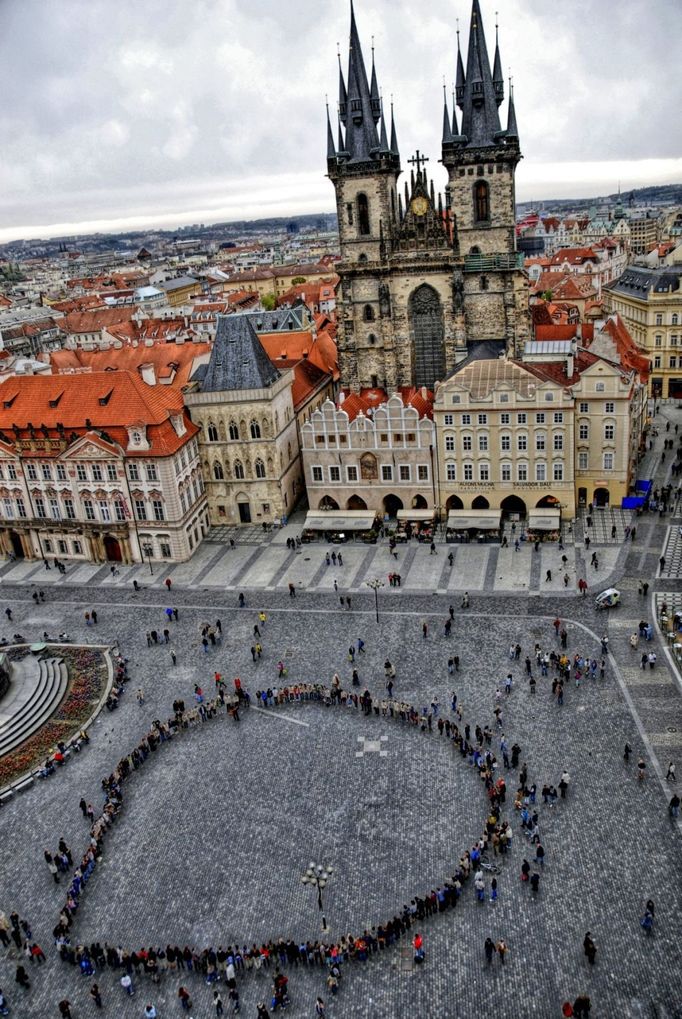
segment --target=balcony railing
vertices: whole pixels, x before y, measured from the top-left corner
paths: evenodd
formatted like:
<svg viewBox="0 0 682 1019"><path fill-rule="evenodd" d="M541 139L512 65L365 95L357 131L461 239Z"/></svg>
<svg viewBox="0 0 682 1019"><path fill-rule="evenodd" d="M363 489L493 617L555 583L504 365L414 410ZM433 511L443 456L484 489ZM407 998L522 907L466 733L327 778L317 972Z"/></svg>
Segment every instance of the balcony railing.
<svg viewBox="0 0 682 1019"><path fill-rule="evenodd" d="M520 252L515 253L484 255L480 254L466 255L464 262L464 272L471 272L508 271L523 268L524 260L524 255Z"/></svg>

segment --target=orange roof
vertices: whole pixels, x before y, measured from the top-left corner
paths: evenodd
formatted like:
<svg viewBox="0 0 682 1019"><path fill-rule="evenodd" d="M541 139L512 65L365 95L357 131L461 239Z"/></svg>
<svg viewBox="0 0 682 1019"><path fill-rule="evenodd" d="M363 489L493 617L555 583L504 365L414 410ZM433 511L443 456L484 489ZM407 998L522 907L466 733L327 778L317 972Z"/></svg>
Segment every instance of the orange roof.
<svg viewBox="0 0 682 1019"><path fill-rule="evenodd" d="M637 372L642 382L647 382L651 368L651 361L641 349L637 347L621 317L616 313L607 318L602 330L607 333L615 343L622 365Z"/></svg>
<svg viewBox="0 0 682 1019"><path fill-rule="evenodd" d="M567 324L537 325L535 331L535 338L538 341L567 340L580 337L582 343L587 340L591 341L593 337L594 325L590 324Z"/></svg>
<svg viewBox="0 0 682 1019"><path fill-rule="evenodd" d="M82 312L74 312L67 314L60 324L67 333L74 334L92 332L97 332L106 327L129 321L135 309L130 306L111 308L106 307Z"/></svg>
<svg viewBox="0 0 682 1019"><path fill-rule="evenodd" d="M292 400L296 411L307 402L313 394L331 381L328 373L309 361L302 360L293 365L294 378L292 388Z"/></svg>
<svg viewBox="0 0 682 1019"><path fill-rule="evenodd" d="M57 425L63 425L63 432L68 438L72 432L79 436L95 429L104 429L113 441L126 448L128 444L126 426L145 425L151 450L131 450L128 455L165 456L175 452L199 431L198 427L185 416L181 394L172 387L148 386L134 373L126 370L113 373L101 372L78 376L44 375L12 377L0 385L0 430L19 438L30 438L29 422L33 425L40 438L40 429L46 428L52 437L60 435ZM184 415L186 431L184 435L178 437L169 418L179 414ZM32 455L42 457L60 454L37 449Z"/></svg>
<svg viewBox="0 0 682 1019"><path fill-rule="evenodd" d="M331 374L336 381L339 377L337 348L335 342L326 330L315 334L308 330L300 331L280 331L272 333L259 333L259 339L271 361L276 365L284 361L297 362L305 358L324 372Z"/></svg>
<svg viewBox="0 0 682 1019"><path fill-rule="evenodd" d="M347 392L343 401L339 403L339 408L348 414L349 420L353 420L361 413L366 416L372 416L368 413L388 401L388 395L385 389L378 388L366 388L357 393ZM403 387L397 391L402 399L405 406L411 406L417 411L420 417L432 418L434 393L429 390L424 390L414 387Z"/></svg>
<svg viewBox="0 0 682 1019"><path fill-rule="evenodd" d="M579 265L586 261L597 261L598 257L591 247L583 247L581 248L563 248L557 251L552 259L552 265L561 265L566 262L573 264Z"/></svg>
<svg viewBox="0 0 682 1019"><path fill-rule="evenodd" d="M50 361L56 374L64 374L86 370L92 372L130 371L140 375L142 366L153 365L156 380L179 389L188 383L199 358L208 359L212 345L208 342L178 344L157 343L150 347L144 345L93 351L59 349L50 353Z"/></svg>
<svg viewBox="0 0 682 1019"><path fill-rule="evenodd" d="M102 300L98 295L84 295L74 298L50 303L52 309L58 310L66 314L73 312L78 312L104 307Z"/></svg>

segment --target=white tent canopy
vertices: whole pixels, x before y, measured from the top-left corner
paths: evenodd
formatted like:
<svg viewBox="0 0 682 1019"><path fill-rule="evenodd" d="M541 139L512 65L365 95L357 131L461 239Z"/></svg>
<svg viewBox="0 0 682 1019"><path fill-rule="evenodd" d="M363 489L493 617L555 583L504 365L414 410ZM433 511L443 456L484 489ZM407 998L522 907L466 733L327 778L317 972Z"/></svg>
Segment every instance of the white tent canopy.
<svg viewBox="0 0 682 1019"><path fill-rule="evenodd" d="M544 507L529 511L527 526L529 530L547 531L558 530L560 527L560 518L561 514L559 508Z"/></svg>
<svg viewBox="0 0 682 1019"><path fill-rule="evenodd" d="M501 510L497 509L477 510L451 510L448 515L447 530L465 530L469 529L490 530L496 530L500 529Z"/></svg>
<svg viewBox="0 0 682 1019"><path fill-rule="evenodd" d="M435 510L423 509L403 509L398 511L397 516L398 521L410 521L414 522L433 521L435 514Z"/></svg>
<svg viewBox="0 0 682 1019"><path fill-rule="evenodd" d="M351 531L366 531L371 529L376 518L376 514L371 511L331 510L327 511L312 511L307 514L303 530L340 532Z"/></svg>

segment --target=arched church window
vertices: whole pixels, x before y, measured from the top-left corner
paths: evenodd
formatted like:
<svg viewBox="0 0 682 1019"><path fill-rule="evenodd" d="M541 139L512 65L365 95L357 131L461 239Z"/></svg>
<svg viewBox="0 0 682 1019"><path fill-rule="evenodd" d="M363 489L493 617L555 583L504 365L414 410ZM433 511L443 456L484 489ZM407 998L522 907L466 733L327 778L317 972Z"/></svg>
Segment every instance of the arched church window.
<svg viewBox="0 0 682 1019"><path fill-rule="evenodd" d="M208 440L212 442L218 442L218 431L217 427L214 423L210 422L207 429L208 435Z"/></svg>
<svg viewBox="0 0 682 1019"><path fill-rule="evenodd" d="M363 265L367 264L368 258L367 260L367 255L364 253L360 253L359 257L358 258L358 263Z"/></svg>
<svg viewBox="0 0 682 1019"><path fill-rule="evenodd" d="M256 477L261 479L265 477L265 465L262 459L258 458L255 462L255 471Z"/></svg>
<svg viewBox="0 0 682 1019"><path fill-rule="evenodd" d="M236 460L234 464L234 475L236 479L244 479L244 468L242 463L240 460Z"/></svg>
<svg viewBox="0 0 682 1019"><path fill-rule="evenodd" d="M490 217L489 206L489 191L487 182L479 179L473 187L475 222L484 222L488 221Z"/></svg>
<svg viewBox="0 0 682 1019"><path fill-rule="evenodd" d="M483 292L484 291L488 290L488 280L486 276L482 276L480 279L480 288Z"/></svg>
<svg viewBox="0 0 682 1019"><path fill-rule="evenodd" d="M229 436L230 440L234 441L239 439L239 431L238 426L235 421L231 420L229 424Z"/></svg>
<svg viewBox="0 0 682 1019"><path fill-rule="evenodd" d="M408 307L411 337L413 345L413 381L416 386L426 386L431 389L435 382L444 377L445 367L444 328L442 305L437 291L427 284L423 284L414 291L409 300Z"/></svg>
<svg viewBox="0 0 682 1019"><path fill-rule="evenodd" d="M255 420L251 420L250 425L250 434L252 439L257 439L261 437L261 429L259 423Z"/></svg>
<svg viewBox="0 0 682 1019"><path fill-rule="evenodd" d="M213 465L213 472L215 480L224 480L224 473L223 468L219 461L215 461Z"/></svg>
<svg viewBox="0 0 682 1019"><path fill-rule="evenodd" d="M363 310L363 318L365 322L370 322L374 321L375 317L374 310L372 306L366 303Z"/></svg>
<svg viewBox="0 0 682 1019"><path fill-rule="evenodd" d="M366 194L360 192L357 197L358 231L360 235L370 235L369 201Z"/></svg>

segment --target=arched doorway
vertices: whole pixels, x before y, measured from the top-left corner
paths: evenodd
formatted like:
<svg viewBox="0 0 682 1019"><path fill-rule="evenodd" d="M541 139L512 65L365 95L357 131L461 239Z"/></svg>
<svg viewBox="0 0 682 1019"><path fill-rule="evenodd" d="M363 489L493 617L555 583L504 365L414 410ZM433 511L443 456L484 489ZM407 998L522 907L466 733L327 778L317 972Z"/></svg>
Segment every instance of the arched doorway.
<svg viewBox="0 0 682 1019"><path fill-rule="evenodd" d="M339 505L333 498L328 495L324 495L320 501L318 508L321 510L339 510Z"/></svg>
<svg viewBox="0 0 682 1019"><path fill-rule="evenodd" d="M411 509L428 509L427 500L422 495L418 494L413 497L411 505Z"/></svg>
<svg viewBox="0 0 682 1019"><path fill-rule="evenodd" d="M479 495L472 502L472 509L479 509L483 510L485 509L489 509L489 503L488 499L483 496Z"/></svg>
<svg viewBox="0 0 682 1019"><path fill-rule="evenodd" d="M415 385L433 388L435 381L443 378L445 370L444 328L441 301L435 289L425 283L414 291L409 300L409 313L410 329L413 347L413 379Z"/></svg>
<svg viewBox="0 0 682 1019"><path fill-rule="evenodd" d="M610 498L608 488L600 487L594 490L593 501L593 505L600 508L605 508L609 506Z"/></svg>
<svg viewBox="0 0 682 1019"><path fill-rule="evenodd" d="M20 535L14 531L10 531L9 535L15 557L18 559L23 559L25 555L23 544Z"/></svg>
<svg viewBox="0 0 682 1019"><path fill-rule="evenodd" d="M546 495L539 500L536 504L536 508L560 508L560 500L555 497L551 495Z"/></svg>
<svg viewBox="0 0 682 1019"><path fill-rule="evenodd" d="M354 494L347 500L346 509L352 511L359 511L367 509L367 505L364 499L356 494Z"/></svg>
<svg viewBox="0 0 682 1019"><path fill-rule="evenodd" d="M460 497L456 495L452 495L447 499L445 507L448 512L463 509L463 503Z"/></svg>
<svg viewBox="0 0 682 1019"><path fill-rule="evenodd" d="M104 545L107 561L112 562L122 562L122 551L119 541L111 535L105 535L104 540Z"/></svg>
<svg viewBox="0 0 682 1019"><path fill-rule="evenodd" d="M398 511L403 509L403 504L401 499L397 496L393 494L384 496L383 503L385 514L390 518L396 518Z"/></svg>
<svg viewBox="0 0 682 1019"><path fill-rule="evenodd" d="M240 493L236 495L236 500L239 517L239 522L243 524L247 524L251 523L251 514L250 505L248 497L245 493Z"/></svg>
<svg viewBox="0 0 682 1019"><path fill-rule="evenodd" d="M525 502L519 497L515 495L511 495L502 500L501 505L502 512L505 517L509 517L513 515L517 518L521 519L525 518L527 510Z"/></svg>

